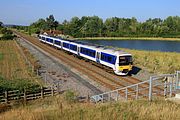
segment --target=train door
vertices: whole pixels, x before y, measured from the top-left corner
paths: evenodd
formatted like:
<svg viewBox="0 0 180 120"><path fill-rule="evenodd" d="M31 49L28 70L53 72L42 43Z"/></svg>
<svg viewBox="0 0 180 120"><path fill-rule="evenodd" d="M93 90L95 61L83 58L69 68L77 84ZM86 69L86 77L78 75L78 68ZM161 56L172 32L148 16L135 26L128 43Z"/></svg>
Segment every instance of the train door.
<svg viewBox="0 0 180 120"><path fill-rule="evenodd" d="M96 62L100 63L100 52L97 52L96 55Z"/></svg>
<svg viewBox="0 0 180 120"><path fill-rule="evenodd" d="M80 47L78 47L77 50L77 55L80 56Z"/></svg>

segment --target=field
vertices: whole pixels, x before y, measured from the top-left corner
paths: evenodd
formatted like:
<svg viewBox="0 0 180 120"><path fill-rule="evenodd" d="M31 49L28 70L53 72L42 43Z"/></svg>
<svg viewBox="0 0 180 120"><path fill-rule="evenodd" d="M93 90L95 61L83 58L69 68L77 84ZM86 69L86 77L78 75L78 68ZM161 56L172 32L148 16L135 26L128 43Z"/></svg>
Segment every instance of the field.
<svg viewBox="0 0 180 120"><path fill-rule="evenodd" d="M62 96L58 96L35 101L28 104L27 105L12 109L9 111L0 114L0 119L3 120L14 120L14 118L18 119L19 120L138 120L176 120L180 118L180 104L173 103L169 101L159 100L158 99L152 102L144 101L145 100L133 101L129 101L125 102L121 101L113 103L96 104L88 103L77 103L69 102L61 95Z"/></svg>
<svg viewBox="0 0 180 120"><path fill-rule="evenodd" d="M23 56L20 50L21 48L19 50L17 43L14 41L2 41L1 39L0 44L0 76L4 78L5 79L9 80L24 79L30 79L34 81L38 80L36 79L38 78L34 78L34 76L31 70L27 64L24 57Z"/></svg>
<svg viewBox="0 0 180 120"><path fill-rule="evenodd" d="M173 73L178 70L180 70L180 53L166 52L150 51L133 50L127 49L122 49L132 54L134 58L134 65L140 67L141 69L145 69L152 73L158 74L165 73Z"/></svg>

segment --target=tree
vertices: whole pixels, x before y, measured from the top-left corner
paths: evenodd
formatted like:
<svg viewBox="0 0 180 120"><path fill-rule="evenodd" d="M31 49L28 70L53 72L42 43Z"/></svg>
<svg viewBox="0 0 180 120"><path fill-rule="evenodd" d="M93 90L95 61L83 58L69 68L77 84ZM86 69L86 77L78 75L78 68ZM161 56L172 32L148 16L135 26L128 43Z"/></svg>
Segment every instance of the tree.
<svg viewBox="0 0 180 120"><path fill-rule="evenodd" d="M52 29L56 29L59 23L57 22L59 21L55 21L55 19L53 15L50 15L50 16L46 18L46 23L47 21L48 28L52 30Z"/></svg>
<svg viewBox="0 0 180 120"><path fill-rule="evenodd" d="M3 22L0 21L0 27L2 27L3 23Z"/></svg>
<svg viewBox="0 0 180 120"><path fill-rule="evenodd" d="M112 37L118 36L117 33L118 35L118 30L119 18L115 17L111 18L106 19L105 23L104 24L105 29L106 27L106 32L108 36L114 36Z"/></svg>
<svg viewBox="0 0 180 120"><path fill-rule="evenodd" d="M94 17L90 17L81 29L81 31L85 36L92 37L101 36L102 34L103 22L102 18L101 20L98 16L92 16Z"/></svg>

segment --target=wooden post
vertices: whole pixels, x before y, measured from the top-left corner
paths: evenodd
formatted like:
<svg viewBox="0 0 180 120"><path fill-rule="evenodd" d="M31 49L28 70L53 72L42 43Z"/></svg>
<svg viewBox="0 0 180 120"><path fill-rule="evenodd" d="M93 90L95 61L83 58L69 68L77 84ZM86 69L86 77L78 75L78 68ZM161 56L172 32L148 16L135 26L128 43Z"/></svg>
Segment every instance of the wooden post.
<svg viewBox="0 0 180 120"><path fill-rule="evenodd" d="M5 103L8 103L8 91L5 91Z"/></svg>
<svg viewBox="0 0 180 120"><path fill-rule="evenodd" d="M26 103L27 99L26 93L26 89L24 89L24 103Z"/></svg>
<svg viewBox="0 0 180 120"><path fill-rule="evenodd" d="M53 86L51 86L51 95L54 96L54 93Z"/></svg>
<svg viewBox="0 0 180 120"><path fill-rule="evenodd" d="M58 81L58 94L60 94L60 85Z"/></svg>
<svg viewBox="0 0 180 120"><path fill-rule="evenodd" d="M42 85L41 87L41 98L45 97L44 96L44 93Z"/></svg>

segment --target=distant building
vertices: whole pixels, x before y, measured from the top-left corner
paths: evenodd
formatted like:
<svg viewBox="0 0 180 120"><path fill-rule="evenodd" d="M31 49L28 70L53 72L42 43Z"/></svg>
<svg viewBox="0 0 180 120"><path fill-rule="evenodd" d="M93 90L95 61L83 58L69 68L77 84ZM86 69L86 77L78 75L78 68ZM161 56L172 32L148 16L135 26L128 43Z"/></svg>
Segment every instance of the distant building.
<svg viewBox="0 0 180 120"><path fill-rule="evenodd" d="M56 30L50 30L46 31L43 31L43 34L51 36L60 36L64 33L62 31Z"/></svg>

